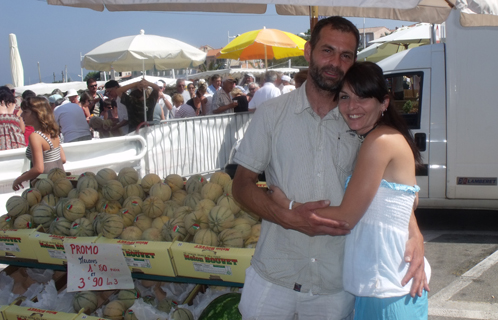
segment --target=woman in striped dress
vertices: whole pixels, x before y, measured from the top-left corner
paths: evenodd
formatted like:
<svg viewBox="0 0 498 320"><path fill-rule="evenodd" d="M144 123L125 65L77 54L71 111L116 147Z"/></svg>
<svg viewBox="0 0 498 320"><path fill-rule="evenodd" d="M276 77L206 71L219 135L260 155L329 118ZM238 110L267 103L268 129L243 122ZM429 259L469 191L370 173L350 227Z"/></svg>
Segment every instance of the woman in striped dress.
<svg viewBox="0 0 498 320"><path fill-rule="evenodd" d="M25 140L23 133L24 131L21 118L17 115L16 102L15 97L8 88L2 87L0 91L0 150L7 150L26 147Z"/></svg>
<svg viewBox="0 0 498 320"><path fill-rule="evenodd" d="M21 182L30 181L37 178L41 173L47 173L53 168L59 168L63 169L63 164L66 160L59 138L59 128L55 120L53 112L47 100L42 97L31 97L21 103L22 117L26 125L33 126L35 131L29 136L29 143L26 149L26 156L32 163L32 167L29 171L25 172L14 181L13 186L14 191L24 187Z"/></svg>

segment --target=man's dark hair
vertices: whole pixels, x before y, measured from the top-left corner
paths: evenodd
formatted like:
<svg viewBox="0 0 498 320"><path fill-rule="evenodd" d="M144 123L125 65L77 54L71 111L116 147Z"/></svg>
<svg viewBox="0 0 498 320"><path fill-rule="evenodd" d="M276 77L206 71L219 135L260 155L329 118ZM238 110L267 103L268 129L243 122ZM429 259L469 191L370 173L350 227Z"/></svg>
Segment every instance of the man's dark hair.
<svg viewBox="0 0 498 320"><path fill-rule="evenodd" d="M105 89L115 88L116 87L120 87L119 83L115 80L111 80L105 83Z"/></svg>
<svg viewBox="0 0 498 320"><path fill-rule="evenodd" d="M22 99L25 100L30 97L36 97L36 93L30 90L25 90L22 94Z"/></svg>
<svg viewBox="0 0 498 320"><path fill-rule="evenodd" d="M88 78L86 82L87 86L91 83L98 82L93 78Z"/></svg>
<svg viewBox="0 0 498 320"><path fill-rule="evenodd" d="M216 79L220 78L222 77L218 74L213 74L215 75L211 76L211 81L218 80Z"/></svg>
<svg viewBox="0 0 498 320"><path fill-rule="evenodd" d="M320 39L320 33L323 28L327 26L333 30L337 30L343 32L347 32L351 33L355 36L356 40L356 46L354 54L356 59L356 57L359 45L359 41L360 37L359 32L355 25L350 21L342 17L338 16L331 16L331 17L324 19L318 21L313 30L311 34L310 44L312 51Z"/></svg>

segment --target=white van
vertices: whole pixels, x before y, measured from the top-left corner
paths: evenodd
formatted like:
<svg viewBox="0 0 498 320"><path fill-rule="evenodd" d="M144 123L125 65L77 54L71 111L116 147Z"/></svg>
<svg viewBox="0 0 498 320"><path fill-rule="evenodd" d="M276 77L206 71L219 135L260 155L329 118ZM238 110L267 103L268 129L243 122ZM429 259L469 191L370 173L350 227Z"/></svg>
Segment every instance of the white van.
<svg viewBox="0 0 498 320"><path fill-rule="evenodd" d="M411 129L424 160L424 169L417 171L417 182L421 188L419 207L434 208L498 209L498 27L461 27L458 10L454 10L445 23L446 37L441 39L441 43L423 46L400 52L377 63L383 70L394 97L395 106L401 110Z"/></svg>

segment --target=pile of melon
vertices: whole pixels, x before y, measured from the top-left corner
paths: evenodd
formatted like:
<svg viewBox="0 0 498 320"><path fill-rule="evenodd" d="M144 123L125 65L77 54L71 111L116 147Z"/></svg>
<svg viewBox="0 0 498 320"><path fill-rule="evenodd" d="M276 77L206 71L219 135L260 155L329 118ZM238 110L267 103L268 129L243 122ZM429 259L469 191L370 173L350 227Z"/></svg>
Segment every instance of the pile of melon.
<svg viewBox="0 0 498 320"><path fill-rule="evenodd" d="M83 173L79 178L75 187L66 177L66 173L60 169L52 169L46 179L39 179L33 188L25 190L21 196L13 196L6 202L7 214L0 217L0 230L34 228L40 225L49 233L65 236L94 236L101 235L107 238L117 238L133 241L137 240L158 241L187 241L203 245L229 247L255 247L259 237L261 227L259 217L242 209L232 196L232 181L229 175L223 172L215 172L208 182L202 175L193 175L185 181L180 175L170 174L164 179L153 173L147 174L140 179L138 172L131 167L121 169L118 173L108 168L100 170L95 174L91 172Z"/></svg>

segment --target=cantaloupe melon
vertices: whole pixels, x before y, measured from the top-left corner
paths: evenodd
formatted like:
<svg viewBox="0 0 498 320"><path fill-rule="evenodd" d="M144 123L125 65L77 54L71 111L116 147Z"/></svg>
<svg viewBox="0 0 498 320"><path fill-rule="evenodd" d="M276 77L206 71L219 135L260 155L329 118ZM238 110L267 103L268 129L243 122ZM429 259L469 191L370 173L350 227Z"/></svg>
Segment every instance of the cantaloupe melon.
<svg viewBox="0 0 498 320"><path fill-rule="evenodd" d="M83 188L79 193L78 198L83 201L84 204L86 209L90 209L95 207L99 198L98 192L95 189L91 188Z"/></svg>
<svg viewBox="0 0 498 320"><path fill-rule="evenodd" d="M117 201L113 201L105 200L99 208L99 202L97 203L96 208L97 210L101 212L105 212L111 214L117 214L122 207L120 203Z"/></svg>
<svg viewBox="0 0 498 320"><path fill-rule="evenodd" d="M165 207L163 213L163 215L170 217L168 218L173 218L175 210L181 206L174 200L170 200L165 202L164 203Z"/></svg>
<svg viewBox="0 0 498 320"><path fill-rule="evenodd" d="M170 242L177 238L178 241L182 241L187 235L188 234L186 230L184 222L182 217L172 219L165 223L162 230L162 235L164 239L165 240Z"/></svg>
<svg viewBox="0 0 498 320"><path fill-rule="evenodd" d="M203 199L209 199L213 201L214 202L216 202L219 197L223 194L223 188L218 184L209 182L202 187L201 194Z"/></svg>
<svg viewBox="0 0 498 320"><path fill-rule="evenodd" d="M162 241L164 240L161 234L161 230L152 227L143 231L142 235L142 239L144 240L151 241Z"/></svg>
<svg viewBox="0 0 498 320"><path fill-rule="evenodd" d="M13 226L14 218L10 216L7 214L0 216L0 230L6 230L13 229Z"/></svg>
<svg viewBox="0 0 498 320"><path fill-rule="evenodd" d="M252 225L251 225L249 221L243 218L236 218L234 222L234 226L231 228L241 232L242 238L245 240L247 240L251 234Z"/></svg>
<svg viewBox="0 0 498 320"><path fill-rule="evenodd" d="M127 309L124 314L124 320L138 320L138 319L135 314L135 313L131 307Z"/></svg>
<svg viewBox="0 0 498 320"><path fill-rule="evenodd" d="M143 214L153 219L162 215L165 207L163 201L158 197L154 196L150 196L143 201L142 210Z"/></svg>
<svg viewBox="0 0 498 320"><path fill-rule="evenodd" d="M74 188L68 193L67 198L73 199L71 198L79 198L79 192L77 188ZM92 187L91 189L93 189Z"/></svg>
<svg viewBox="0 0 498 320"><path fill-rule="evenodd" d="M170 220L170 218L166 216L162 216L155 218L152 222L151 227L155 228L159 230L162 230L163 225L168 221Z"/></svg>
<svg viewBox="0 0 498 320"><path fill-rule="evenodd" d="M160 182L155 184L150 188L149 193L150 196L154 196L160 198L163 202L166 201L170 200L172 193L171 189L168 184Z"/></svg>
<svg viewBox="0 0 498 320"><path fill-rule="evenodd" d="M219 246L226 247L238 248L242 248L244 244L244 240L241 232L235 229L231 228L230 229L226 229L220 232L218 236L219 244Z"/></svg>
<svg viewBox="0 0 498 320"><path fill-rule="evenodd" d="M210 178L209 181L211 183L215 183L219 185L223 188L231 181L231 177L227 173L220 171L216 171L218 172L213 173Z"/></svg>
<svg viewBox="0 0 498 320"><path fill-rule="evenodd" d="M140 295L137 289L123 289L118 292L118 300L122 302L125 306L126 308L130 308L134 303L136 299L140 298Z"/></svg>
<svg viewBox="0 0 498 320"><path fill-rule="evenodd" d="M7 200L6 204L7 214L12 217L14 218L23 214L25 214L29 212L29 201L24 198L20 196L12 196Z"/></svg>
<svg viewBox="0 0 498 320"><path fill-rule="evenodd" d="M217 205L222 206L229 208L234 215L238 213L241 209L239 205L235 200L234 198L226 194L225 194L221 196L220 196L217 201Z"/></svg>
<svg viewBox="0 0 498 320"><path fill-rule="evenodd" d="M247 220L251 225L255 225L256 224L260 221L260 217L253 213L248 212L243 210L241 210L236 214L236 218L243 218Z"/></svg>
<svg viewBox="0 0 498 320"><path fill-rule="evenodd" d="M117 182L117 175L115 171L109 168L106 168L99 170L96 175L95 178L97 181L100 188L103 188L107 182L111 180L116 180Z"/></svg>
<svg viewBox="0 0 498 320"><path fill-rule="evenodd" d="M83 201L79 199L70 199L65 202L65 204L63 208L63 217L72 222L73 221L77 219L82 218L84 217L86 212L85 209L85 205Z"/></svg>
<svg viewBox="0 0 498 320"><path fill-rule="evenodd" d="M94 292L90 291L82 291L76 293L73 298L73 307L76 313L78 313L83 307L84 309L83 313L87 314L88 315L92 314L97 308L98 304L98 297Z"/></svg>
<svg viewBox="0 0 498 320"><path fill-rule="evenodd" d="M233 180L230 181L230 182L226 184L223 188L224 194L226 194L233 197L232 190Z"/></svg>
<svg viewBox="0 0 498 320"><path fill-rule="evenodd" d="M132 184L137 184L139 179L139 175L137 171L134 168L130 167L125 167L120 170L118 174L118 181L124 186L126 186Z"/></svg>
<svg viewBox="0 0 498 320"><path fill-rule="evenodd" d="M183 219L186 215L194 211L193 210L193 209L187 206L182 206L175 209L173 216L173 218L177 218L179 217Z"/></svg>
<svg viewBox="0 0 498 320"><path fill-rule="evenodd" d="M64 177L52 182L54 183L53 192L56 197L67 197L68 194L73 188L72 182Z"/></svg>
<svg viewBox="0 0 498 320"><path fill-rule="evenodd" d="M17 216L14 221L14 229L29 229L34 227L33 221L33 217L29 214L23 214L18 216Z"/></svg>
<svg viewBox="0 0 498 320"><path fill-rule="evenodd" d="M141 198L142 200L146 198L145 193L141 185L137 184L130 184L132 185L128 185L125 187L125 191L123 196L125 199L130 197L135 196Z"/></svg>
<svg viewBox="0 0 498 320"><path fill-rule="evenodd" d="M93 227L95 235L100 235L102 232L103 222L107 215L109 215L110 214L103 212L101 212L97 214L92 222Z"/></svg>
<svg viewBox="0 0 498 320"><path fill-rule="evenodd" d="M53 191L54 184L53 183L50 179L39 179L35 184L35 188L39 190L42 196L42 197L48 194L51 194Z"/></svg>
<svg viewBox="0 0 498 320"><path fill-rule="evenodd" d="M42 197L41 203L44 203L50 206L55 207L57 203L59 200L58 196L57 198L53 193L49 194L48 194Z"/></svg>
<svg viewBox="0 0 498 320"><path fill-rule="evenodd" d="M97 190L98 190L98 183L95 177L96 176L88 175L82 175L84 176L80 176L77 183L77 190L79 191L85 188L91 188Z"/></svg>
<svg viewBox="0 0 498 320"><path fill-rule="evenodd" d="M102 222L102 235L107 238L112 239L119 237L122 232L124 228L124 224L123 220L119 215L113 214L108 214L104 219Z"/></svg>
<svg viewBox="0 0 498 320"><path fill-rule="evenodd" d="M147 229L151 227L152 223L152 219L147 216L143 214L138 214L140 215L137 215L133 223L133 225L139 228L142 232Z"/></svg>
<svg viewBox="0 0 498 320"><path fill-rule="evenodd" d="M27 200L30 207L34 206L36 204L41 202L42 197L40 191L35 188L30 188L25 190L24 190L21 196Z"/></svg>
<svg viewBox="0 0 498 320"><path fill-rule="evenodd" d="M54 182L59 179L62 178L66 178L66 173L63 169L59 168L52 168L48 173L47 178Z"/></svg>
<svg viewBox="0 0 498 320"><path fill-rule="evenodd" d="M208 216L210 229L217 233L219 233L224 230L233 227L235 218L234 216L228 208L220 206L216 206L209 212Z"/></svg>
<svg viewBox="0 0 498 320"><path fill-rule="evenodd" d="M188 234L194 235L201 229L208 229L209 227L208 219L208 215L206 214L202 211L198 210L190 213L184 216L184 221L186 230L187 229Z"/></svg>
<svg viewBox="0 0 498 320"><path fill-rule="evenodd" d="M183 190L184 188L184 183L183 179L180 175L176 174L170 174L165 178L164 182L169 185L173 193L179 190Z"/></svg>
<svg viewBox="0 0 498 320"><path fill-rule="evenodd" d="M56 217L55 211L52 207L42 204L41 204L35 208L34 209L32 213L31 213L33 217L33 222L35 226L42 225L44 229L48 231L52 222Z"/></svg>
<svg viewBox="0 0 498 320"><path fill-rule="evenodd" d="M208 182L201 176L199 175L194 175L189 178L185 184L185 190L189 193L200 193L203 185ZM204 181L204 183L202 182L200 181Z"/></svg>
<svg viewBox="0 0 498 320"><path fill-rule="evenodd" d="M216 206L216 203L209 199L202 199L202 200L198 202L195 208L195 212L199 210L203 212L207 215L212 208Z"/></svg>
<svg viewBox="0 0 498 320"><path fill-rule="evenodd" d="M55 207L55 210L56 216L61 217L65 216L63 214L64 207L66 203L69 199L70 198L60 198L58 202Z"/></svg>
<svg viewBox="0 0 498 320"><path fill-rule="evenodd" d="M175 201L178 205L183 206L183 204L187 195L187 192L184 190L178 190L174 192L173 191L171 198L171 200Z"/></svg>
<svg viewBox="0 0 498 320"><path fill-rule="evenodd" d="M118 215L120 215L123 220L123 222L126 228L127 227L133 225L134 220L136 216L133 212L126 208L122 208L118 213Z"/></svg>
<svg viewBox="0 0 498 320"><path fill-rule="evenodd" d="M110 302L104 307L103 314L104 318L111 320L122 320L124 316L124 311L125 313L126 309L124 305L121 301L117 300L115 300Z"/></svg>
<svg viewBox="0 0 498 320"><path fill-rule="evenodd" d="M171 315L171 320L194 320L194 317L191 311L187 309L183 308L177 308Z"/></svg>
<svg viewBox="0 0 498 320"><path fill-rule="evenodd" d="M177 307L178 303L173 300L174 299L168 298L164 298L163 300L159 301L156 307L159 310L168 313L170 313L171 309Z"/></svg>
<svg viewBox="0 0 498 320"><path fill-rule="evenodd" d="M141 183L140 183L145 193L148 193L150 189L154 184L159 183L161 182L161 178L156 174L152 173L148 173L150 174L147 174L142 178Z"/></svg>
<svg viewBox="0 0 498 320"><path fill-rule="evenodd" d="M69 232L72 222L62 217L57 217L50 225L49 231L51 234L65 236L69 236Z"/></svg>
<svg viewBox="0 0 498 320"><path fill-rule="evenodd" d="M121 239L125 240L134 241L142 239L142 233L143 233L141 229L135 226L128 226L130 227L125 227L123 231L120 236Z"/></svg>
<svg viewBox="0 0 498 320"><path fill-rule="evenodd" d="M142 212L142 209L143 201L140 197L136 196L130 196L124 200L122 207L127 209L131 212L136 215Z"/></svg>
<svg viewBox="0 0 498 320"><path fill-rule="evenodd" d="M200 193L190 193L185 197L183 206L188 206L192 208L193 209L195 209L197 205L202 199L202 197Z"/></svg>
<svg viewBox="0 0 498 320"><path fill-rule="evenodd" d="M108 180L102 187L102 193L104 197L108 200L113 201L118 201L124 194L124 188L120 182L116 180Z"/></svg>
<svg viewBox="0 0 498 320"><path fill-rule="evenodd" d="M93 225L91 221L84 217L74 220L72 223L69 232L71 236L82 237L87 237L94 236L95 234L93 229Z"/></svg>

